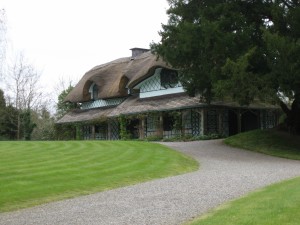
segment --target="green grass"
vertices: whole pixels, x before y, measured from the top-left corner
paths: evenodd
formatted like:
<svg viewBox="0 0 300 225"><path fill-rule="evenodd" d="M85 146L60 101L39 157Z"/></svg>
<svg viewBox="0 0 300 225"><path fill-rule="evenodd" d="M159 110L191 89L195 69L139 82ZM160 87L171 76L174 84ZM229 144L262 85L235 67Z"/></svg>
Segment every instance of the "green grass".
<svg viewBox="0 0 300 225"><path fill-rule="evenodd" d="M300 178L297 178L273 185L267 187L237 200L230 202L221 206L209 213L189 224L192 225L261 225L299 225L300 221Z"/></svg>
<svg viewBox="0 0 300 225"><path fill-rule="evenodd" d="M225 143L232 146L262 153L279 157L300 160L300 136L290 135L290 134L273 130L256 130L248 132L239 134L225 139Z"/></svg>
<svg viewBox="0 0 300 225"><path fill-rule="evenodd" d="M222 205L211 212L203 216L188 224L193 225L250 225L296 225L300 224L300 177L294 179L282 182L265 188L252 193L244 197ZM239 134L225 139L225 143L232 146L259 152L270 155L292 159L296 160L300 160L300 140L299 136L295 136L285 133L272 130L257 130Z"/></svg>
<svg viewBox="0 0 300 225"><path fill-rule="evenodd" d="M119 141L110 142L108 141L79 141L57 142L5 142L0 142L0 212L9 211L32 206L44 203L102 191L133 184L157 178L180 174L196 170L199 164L194 160L184 155L159 144L143 142Z"/></svg>

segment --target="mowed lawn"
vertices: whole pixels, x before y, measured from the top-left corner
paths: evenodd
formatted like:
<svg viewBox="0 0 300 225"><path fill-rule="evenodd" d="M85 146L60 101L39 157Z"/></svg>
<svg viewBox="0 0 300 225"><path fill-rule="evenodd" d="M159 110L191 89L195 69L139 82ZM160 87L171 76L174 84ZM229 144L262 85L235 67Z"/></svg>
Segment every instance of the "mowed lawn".
<svg viewBox="0 0 300 225"><path fill-rule="evenodd" d="M196 170L199 164L193 159L159 144L146 142L116 141L70 141L62 142L0 142L0 212L9 211L32 206L44 203L102 191L110 189L133 184L157 178L180 174Z"/></svg>
<svg viewBox="0 0 300 225"><path fill-rule="evenodd" d="M187 223L190 225L260 225L300 225L300 177L297 178L293 179L269 186L252 193L234 201L222 205L211 212L201 217L192 223Z"/></svg>

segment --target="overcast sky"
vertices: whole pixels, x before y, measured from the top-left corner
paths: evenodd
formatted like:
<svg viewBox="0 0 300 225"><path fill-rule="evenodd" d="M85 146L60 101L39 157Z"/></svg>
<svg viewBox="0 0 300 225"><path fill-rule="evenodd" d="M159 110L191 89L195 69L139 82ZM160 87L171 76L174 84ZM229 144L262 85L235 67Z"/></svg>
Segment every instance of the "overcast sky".
<svg viewBox="0 0 300 225"><path fill-rule="evenodd" d="M40 71L42 71L42 82L49 87L53 86L59 81L60 77L64 77L68 80L76 81L84 75L88 70L97 65L122 57L130 56L131 52L129 49L134 47L149 48L149 44L153 41L157 43L160 39L158 32L161 28L161 24L167 24L167 18L166 12L168 5L166 0L49 0L0 0L0 9L4 8L7 16L8 33L7 33L9 52L23 52L25 56Z"/></svg>

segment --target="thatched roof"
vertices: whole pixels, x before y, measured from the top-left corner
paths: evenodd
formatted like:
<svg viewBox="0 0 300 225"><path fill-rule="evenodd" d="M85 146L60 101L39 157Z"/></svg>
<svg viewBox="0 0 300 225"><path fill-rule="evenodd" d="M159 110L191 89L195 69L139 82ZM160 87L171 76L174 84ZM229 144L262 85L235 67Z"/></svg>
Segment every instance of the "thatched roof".
<svg viewBox="0 0 300 225"><path fill-rule="evenodd" d="M172 69L171 68L171 67L160 58L157 58L157 56L153 54L149 51L149 52L144 53L139 56L133 60L131 60L124 75L129 79L129 81L127 85L128 88L132 88L139 83L148 77L154 74L155 69L159 67Z"/></svg>
<svg viewBox="0 0 300 225"><path fill-rule="evenodd" d="M155 69L159 67L170 68L166 63L159 59L149 51L134 58L129 57L123 58L118 59L108 63L97 66L92 69L86 73L74 88L65 99L65 101L76 102L80 102L91 101L90 96L89 89L92 83L95 83L98 87L98 98L103 99L122 97L127 96L127 88L131 88L135 85L153 74Z"/></svg>

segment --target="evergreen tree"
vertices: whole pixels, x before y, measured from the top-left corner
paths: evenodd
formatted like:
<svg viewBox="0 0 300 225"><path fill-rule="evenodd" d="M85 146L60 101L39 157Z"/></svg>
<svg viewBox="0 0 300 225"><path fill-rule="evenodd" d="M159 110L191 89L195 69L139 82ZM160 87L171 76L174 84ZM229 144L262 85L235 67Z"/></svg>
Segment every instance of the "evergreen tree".
<svg viewBox="0 0 300 225"><path fill-rule="evenodd" d="M5 130L5 135L4 135L6 139L12 140L16 140L17 138L17 133L18 127L17 129L19 111L13 106L12 105L8 105L6 108L5 113L5 120L4 124Z"/></svg>
<svg viewBox="0 0 300 225"><path fill-rule="evenodd" d="M57 110L56 115L58 119L62 118L66 113L73 109L77 108L77 105L75 103L67 102L64 101L65 97L72 91L73 87L73 86L70 85L67 89L62 91L58 97Z"/></svg>
<svg viewBox="0 0 300 225"><path fill-rule="evenodd" d="M191 96L198 92L208 103L216 96L220 97L224 96L231 97L242 105L247 105L257 98L263 101L272 103L281 101L281 106L287 115L290 128L300 131L300 39L300 12L298 0L266 0L262 1L208 0L168 0L170 7L168 11L169 21L167 25L163 25L161 33L161 43L152 43L152 50L174 67L181 71L181 81L184 87ZM293 102L291 109L286 104L280 96L289 97Z"/></svg>
<svg viewBox="0 0 300 225"><path fill-rule="evenodd" d="M72 110L78 108L77 104L76 103L66 102L64 100L67 95L72 91L73 87L74 86L69 85L69 87L61 92L59 96L58 95L57 111L56 115L57 119L59 119ZM55 127L56 139L61 140L65 140L76 139L76 125L72 124L56 124Z"/></svg>
<svg viewBox="0 0 300 225"><path fill-rule="evenodd" d="M36 124L32 122L31 115L31 110L29 109L25 109L27 110L23 110L20 115L22 127L23 132L23 136L25 140L31 140L31 135L33 131L34 127L35 129Z"/></svg>
<svg viewBox="0 0 300 225"><path fill-rule="evenodd" d="M6 106L6 101L4 97L4 93L0 88L0 140L12 140L16 139L17 135L17 124L18 110L14 107L11 105Z"/></svg>
<svg viewBox="0 0 300 225"><path fill-rule="evenodd" d="M4 96L4 92L0 89L0 140L4 138L5 134L5 117L6 111L5 113L6 108L6 104Z"/></svg>

